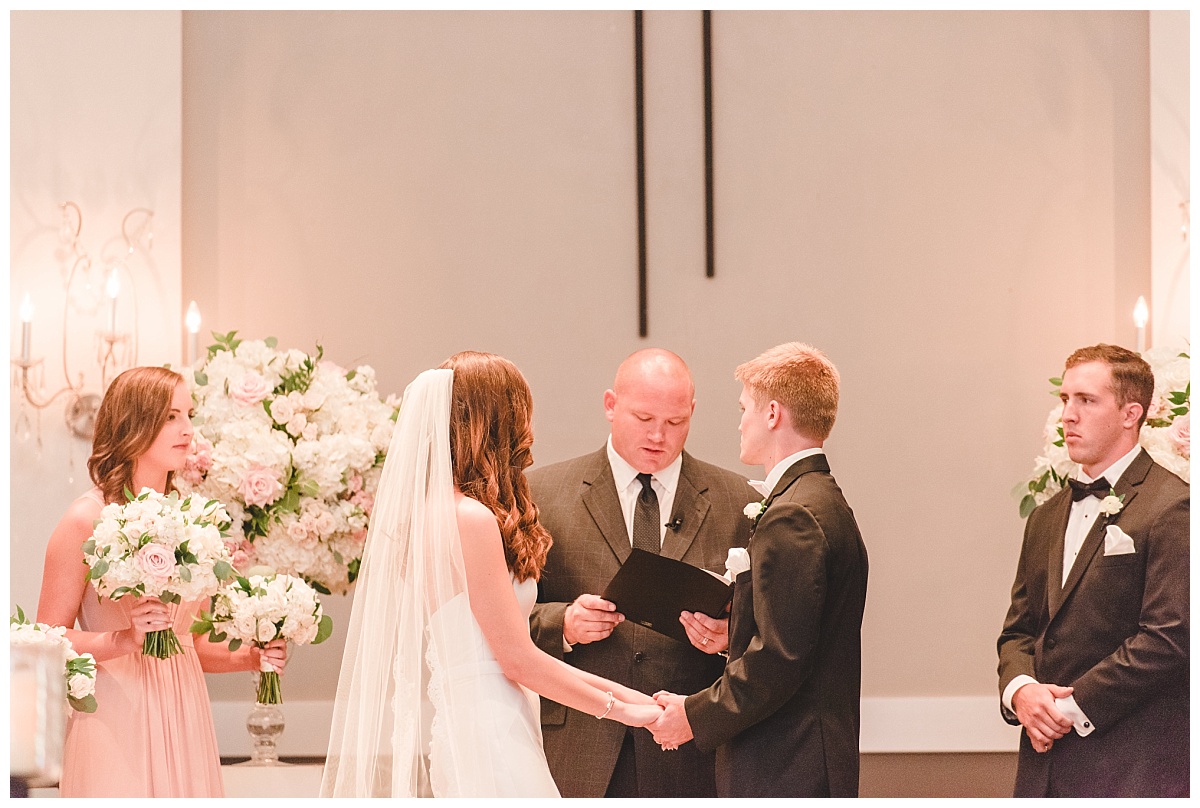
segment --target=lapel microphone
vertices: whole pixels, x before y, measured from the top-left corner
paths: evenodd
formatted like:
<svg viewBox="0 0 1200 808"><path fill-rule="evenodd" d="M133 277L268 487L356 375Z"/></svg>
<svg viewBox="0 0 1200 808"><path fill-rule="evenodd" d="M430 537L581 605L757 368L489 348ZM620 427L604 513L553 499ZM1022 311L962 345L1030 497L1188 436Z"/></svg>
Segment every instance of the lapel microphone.
<svg viewBox="0 0 1200 808"><path fill-rule="evenodd" d="M679 530L681 527L683 522L681 517L677 516L669 522L665 524L665 527L670 530L675 531Z"/></svg>

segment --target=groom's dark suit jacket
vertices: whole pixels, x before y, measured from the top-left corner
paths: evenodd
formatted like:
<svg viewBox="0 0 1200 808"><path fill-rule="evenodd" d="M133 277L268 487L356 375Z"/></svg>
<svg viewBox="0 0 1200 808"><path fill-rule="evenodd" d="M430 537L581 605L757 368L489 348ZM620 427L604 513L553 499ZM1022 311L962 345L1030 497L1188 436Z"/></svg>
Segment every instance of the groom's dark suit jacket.
<svg viewBox="0 0 1200 808"><path fill-rule="evenodd" d="M1069 488L1058 493L1029 515L1007 618L998 642L1000 691L1019 674L1031 675L1039 682L1073 687L1075 701L1096 728L1084 738L1073 731L1056 741L1049 753L1036 753L1022 730L1015 792L1017 796L1184 796L1189 788L1189 530L1190 486L1157 464L1143 449L1113 487L1125 500L1116 516L1097 518L1062 586L1064 537L1071 506ZM1106 525L1116 525L1134 541L1134 554L1104 555ZM1016 725L1015 715L1001 707L1006 720Z"/></svg>
<svg viewBox="0 0 1200 808"><path fill-rule="evenodd" d="M774 796L857 797L859 765L860 631L865 603L868 566L866 550L851 510L833 478L824 454L797 460L775 486L749 544L751 568L735 579L729 662L717 683L685 700L685 710L699 748L717 749L717 780L719 796L743 797Z"/></svg>
<svg viewBox="0 0 1200 808"><path fill-rule="evenodd" d="M651 695L659 690L688 694L708 685L721 674L724 660L630 622L621 623L605 641L577 645L564 655L563 624L565 607L582 593L601 594L632 550L606 450L601 451L532 471L527 475L542 523L550 532L554 541L539 583L539 601L531 616L532 636L542 650L575 666ZM684 454L672 515L662 514L664 523L678 518L680 527L666 532L661 554L722 574L729 547L747 545L751 522L742 512L746 504L759 498L743 477ZM623 725L591 716L542 699L542 724L545 750L552 773L564 797L602 797L605 793L627 730ZM714 757L689 742L676 751L663 752L647 730L635 731L637 784L642 796L715 796Z"/></svg>

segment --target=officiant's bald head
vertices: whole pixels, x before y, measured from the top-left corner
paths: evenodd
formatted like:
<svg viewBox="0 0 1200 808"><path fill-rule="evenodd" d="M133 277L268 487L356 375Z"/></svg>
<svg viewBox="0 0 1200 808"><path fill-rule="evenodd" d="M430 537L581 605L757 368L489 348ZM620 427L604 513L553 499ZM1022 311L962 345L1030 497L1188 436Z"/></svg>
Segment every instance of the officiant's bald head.
<svg viewBox="0 0 1200 808"><path fill-rule="evenodd" d="M604 393L605 415L612 424L611 432L613 447L618 454L641 473L654 473L670 465L683 450L695 404L693 379L685 362L673 352L659 348L646 348L633 353L622 362L617 371L613 387Z"/></svg>

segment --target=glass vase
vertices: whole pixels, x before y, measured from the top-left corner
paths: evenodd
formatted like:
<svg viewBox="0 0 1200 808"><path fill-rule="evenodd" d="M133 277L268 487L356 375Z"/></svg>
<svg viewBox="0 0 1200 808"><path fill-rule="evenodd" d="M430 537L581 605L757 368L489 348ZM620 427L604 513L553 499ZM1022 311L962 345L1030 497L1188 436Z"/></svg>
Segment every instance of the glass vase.
<svg viewBox="0 0 1200 808"><path fill-rule="evenodd" d="M278 766L289 765L280 762L276 745L285 728L284 714L278 705L257 703L247 717L247 728L252 740L252 758L244 765L261 766Z"/></svg>

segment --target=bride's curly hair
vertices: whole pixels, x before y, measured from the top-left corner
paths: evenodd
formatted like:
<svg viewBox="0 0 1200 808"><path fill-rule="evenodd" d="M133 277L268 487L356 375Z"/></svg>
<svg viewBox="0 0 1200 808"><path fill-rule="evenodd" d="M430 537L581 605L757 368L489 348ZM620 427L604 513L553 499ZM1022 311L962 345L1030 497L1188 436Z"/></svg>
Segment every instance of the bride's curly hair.
<svg viewBox="0 0 1200 808"><path fill-rule="evenodd" d="M178 385L185 382L181 375L166 367L133 367L117 375L106 392L95 417L92 452L87 462L90 477L107 503L126 503L125 490L132 491L134 467L137 459L149 449L167 421L173 395ZM167 474L165 494L174 490L174 471Z"/></svg>
<svg viewBox="0 0 1200 808"><path fill-rule="evenodd" d="M449 432L454 482L463 493L481 502L495 514L503 541L506 560L511 571L519 581L539 578L552 542L550 534L538 521L538 510L531 497L524 470L532 464L532 396L526 381L513 363L497 355L466 350L453 355L440 366L454 371Z"/></svg>

